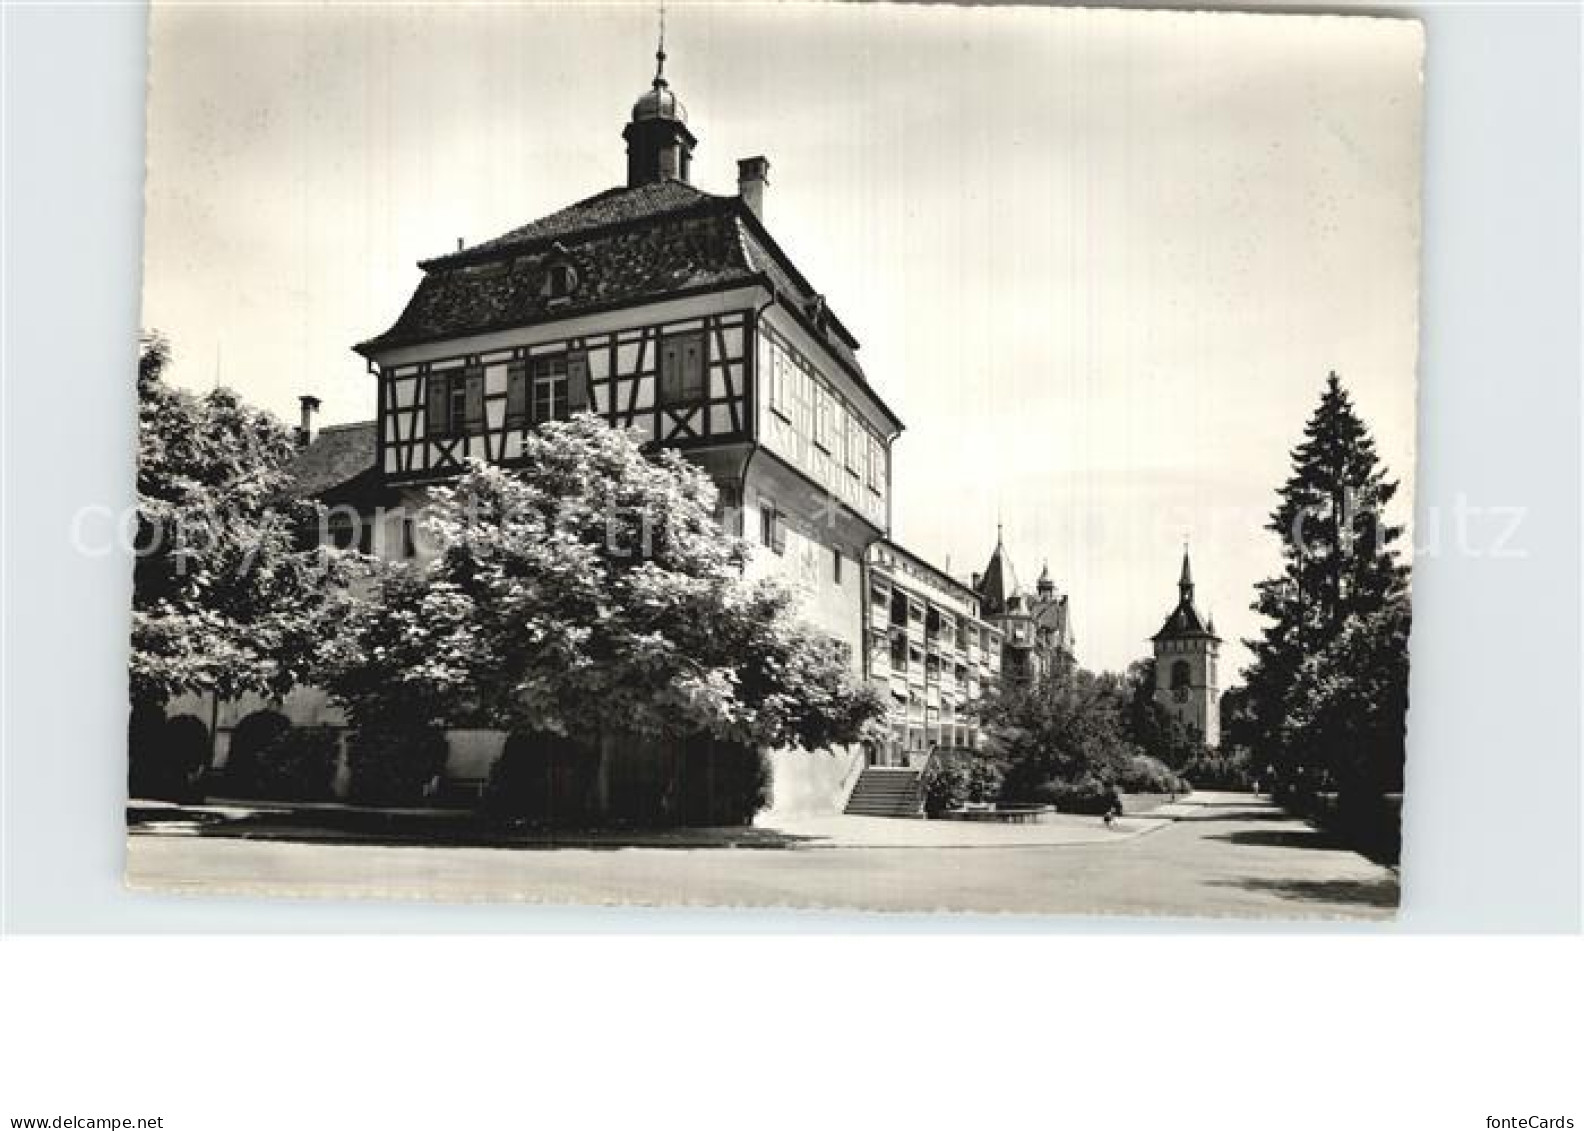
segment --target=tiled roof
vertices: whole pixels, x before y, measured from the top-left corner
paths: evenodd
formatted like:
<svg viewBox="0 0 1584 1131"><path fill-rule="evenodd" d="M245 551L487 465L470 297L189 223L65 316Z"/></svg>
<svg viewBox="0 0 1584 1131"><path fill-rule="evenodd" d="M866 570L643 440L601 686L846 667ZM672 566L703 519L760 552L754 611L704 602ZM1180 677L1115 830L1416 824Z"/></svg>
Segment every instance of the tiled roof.
<svg viewBox="0 0 1584 1131"><path fill-rule="evenodd" d="M553 245L502 244L492 258L451 259L428 270L394 327L361 348L373 349L522 326L680 291L751 281L756 275L744 259L731 219L719 215L670 216L645 226L613 228L576 243L569 233L564 253ZM564 256L577 271L578 285L570 295L554 300L540 292L546 266Z"/></svg>
<svg viewBox="0 0 1584 1131"><path fill-rule="evenodd" d="M1191 601L1182 600L1166 619L1161 628L1152 639L1199 636L1214 637L1214 633L1205 623Z"/></svg>
<svg viewBox="0 0 1584 1131"><path fill-rule="evenodd" d="M632 222L656 218L709 203L726 203L735 198L714 196L681 181L667 180L630 188L616 187L591 196L549 215L458 253L427 261L421 265L428 269L460 260L471 260L481 255Z"/></svg>
<svg viewBox="0 0 1584 1131"><path fill-rule="evenodd" d="M1001 615L1006 611L1013 597L1021 591L1013 568L999 538L996 546L979 581L978 589L983 613L986 617Z"/></svg>
<svg viewBox="0 0 1584 1131"><path fill-rule="evenodd" d="M293 491L300 497L318 497L348 483L376 467L376 421L322 427L306 447L299 452L290 467Z"/></svg>
<svg viewBox="0 0 1584 1131"><path fill-rule="evenodd" d="M672 293L767 281L868 390L850 333L828 309L815 318L816 293L738 197L712 195L675 180L607 190L474 247L423 262L424 277L393 327L357 347L361 352L523 326L585 312L656 300ZM553 300L540 293L546 265L559 258L570 262L577 272L578 284L570 294Z"/></svg>

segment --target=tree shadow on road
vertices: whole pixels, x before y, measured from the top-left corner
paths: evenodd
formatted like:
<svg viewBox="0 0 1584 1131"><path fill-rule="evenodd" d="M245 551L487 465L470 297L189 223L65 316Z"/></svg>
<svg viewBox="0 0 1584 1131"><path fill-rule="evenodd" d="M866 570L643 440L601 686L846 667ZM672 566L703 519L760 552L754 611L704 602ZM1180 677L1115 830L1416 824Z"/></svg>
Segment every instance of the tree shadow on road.
<svg viewBox="0 0 1584 1131"><path fill-rule="evenodd" d="M1347 846L1324 831L1306 827L1291 829L1260 829L1242 830L1210 836L1204 839L1221 841L1242 846L1343 850Z"/></svg>
<svg viewBox="0 0 1584 1131"><path fill-rule="evenodd" d="M127 808L129 835L280 841L310 844L409 847L484 848L536 851L575 849L614 851L627 848L692 849L706 848L783 849L819 843L827 838L785 832L763 827L601 827L535 828L490 822L467 811L420 813L321 807L307 812L285 806L151 807L134 803Z"/></svg>
<svg viewBox="0 0 1584 1131"><path fill-rule="evenodd" d="M1217 885L1271 894L1301 902L1330 904L1340 906L1363 906L1379 908L1396 908L1400 901L1400 886L1394 877L1387 876L1366 880L1291 880L1247 878L1229 881L1216 881Z"/></svg>

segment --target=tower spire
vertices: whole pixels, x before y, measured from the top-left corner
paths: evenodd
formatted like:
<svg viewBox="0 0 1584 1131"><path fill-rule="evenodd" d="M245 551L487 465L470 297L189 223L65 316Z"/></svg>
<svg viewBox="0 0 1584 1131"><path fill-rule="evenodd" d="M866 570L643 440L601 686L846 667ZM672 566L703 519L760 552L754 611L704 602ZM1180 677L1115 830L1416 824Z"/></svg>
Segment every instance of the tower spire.
<svg viewBox="0 0 1584 1131"><path fill-rule="evenodd" d="M1188 542L1185 537L1184 544L1182 566L1179 583L1180 598L1182 602L1191 604L1193 599L1194 587L1192 576Z"/></svg>
<svg viewBox="0 0 1584 1131"><path fill-rule="evenodd" d="M658 39L656 55L656 73L653 82L654 87L658 89L666 86L667 82L664 76L664 65L667 57L665 49L665 18L666 14L664 0L660 0L658 15Z"/></svg>

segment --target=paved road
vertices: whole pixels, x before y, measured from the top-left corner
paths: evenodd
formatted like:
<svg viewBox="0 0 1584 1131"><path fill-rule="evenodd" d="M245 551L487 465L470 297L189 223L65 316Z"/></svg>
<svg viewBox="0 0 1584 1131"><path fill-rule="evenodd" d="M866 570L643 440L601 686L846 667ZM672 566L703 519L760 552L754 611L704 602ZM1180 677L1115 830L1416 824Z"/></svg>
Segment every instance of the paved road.
<svg viewBox="0 0 1584 1131"><path fill-rule="evenodd" d="M1242 794L1198 795L1195 804L1171 808L1174 819L1096 841L987 847L822 847L818 837L784 848L595 847L549 849L340 845L143 835L129 839L128 880L135 887L236 894L609 904L729 905L1039 913L1308 918L1387 918L1398 901L1397 877L1266 802Z"/></svg>

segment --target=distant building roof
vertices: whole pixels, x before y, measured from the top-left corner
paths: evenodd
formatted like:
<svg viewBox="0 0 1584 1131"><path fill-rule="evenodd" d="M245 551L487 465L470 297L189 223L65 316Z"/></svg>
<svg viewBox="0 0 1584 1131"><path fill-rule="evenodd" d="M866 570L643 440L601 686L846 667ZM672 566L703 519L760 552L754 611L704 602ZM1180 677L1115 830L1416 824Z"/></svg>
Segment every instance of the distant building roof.
<svg viewBox="0 0 1584 1131"><path fill-rule="evenodd" d="M997 543L983 573L979 576L976 587L980 598L983 615L988 617L1000 615L1006 612L1012 600L1021 590L1009 558L1005 551L999 527Z"/></svg>
<svg viewBox="0 0 1584 1131"><path fill-rule="evenodd" d="M1179 582L1179 601L1152 640L1181 637L1206 637L1218 640L1212 622L1207 623L1198 612L1194 600L1194 584L1188 551L1185 546Z"/></svg>
<svg viewBox="0 0 1584 1131"><path fill-rule="evenodd" d="M308 445L299 452L289 468L294 493L301 497L316 498L344 487L376 469L376 421L367 421L347 424L326 426L318 430Z"/></svg>

